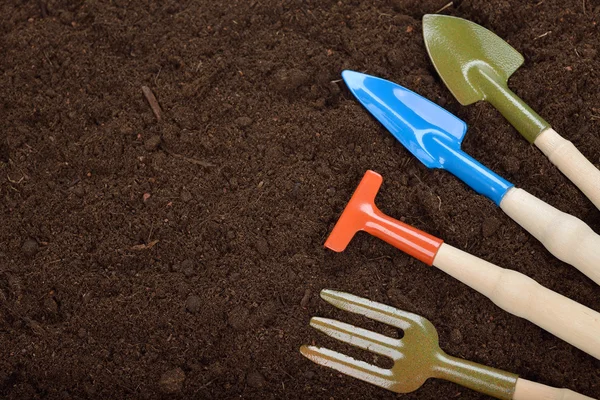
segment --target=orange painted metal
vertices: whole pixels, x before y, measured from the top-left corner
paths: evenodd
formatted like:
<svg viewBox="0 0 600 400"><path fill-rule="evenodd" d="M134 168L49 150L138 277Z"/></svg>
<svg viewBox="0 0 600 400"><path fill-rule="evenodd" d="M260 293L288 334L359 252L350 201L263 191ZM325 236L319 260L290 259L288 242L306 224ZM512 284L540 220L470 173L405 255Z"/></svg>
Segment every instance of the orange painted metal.
<svg viewBox="0 0 600 400"><path fill-rule="evenodd" d="M338 252L343 251L357 231L364 231L383 240L404 252L432 266L436 253L444 241L420 230L386 215L379 210L374 203L375 197L383 181L382 175L368 169L334 228L325 243L325 247Z"/></svg>

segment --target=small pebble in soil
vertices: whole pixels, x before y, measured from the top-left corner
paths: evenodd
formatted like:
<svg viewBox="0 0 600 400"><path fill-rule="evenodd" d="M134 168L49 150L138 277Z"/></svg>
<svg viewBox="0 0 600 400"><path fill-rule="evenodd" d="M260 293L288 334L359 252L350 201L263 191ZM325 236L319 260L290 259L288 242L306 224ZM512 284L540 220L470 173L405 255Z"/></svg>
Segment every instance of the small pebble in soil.
<svg viewBox="0 0 600 400"><path fill-rule="evenodd" d="M260 305L252 314L248 319L248 326L252 327L261 326L268 326L273 320L277 314L277 303L273 301L267 301Z"/></svg>
<svg viewBox="0 0 600 400"><path fill-rule="evenodd" d="M250 126L253 122L254 121L250 118L246 116L243 116L236 119L235 119L234 123L239 127L244 128Z"/></svg>
<svg viewBox="0 0 600 400"><path fill-rule="evenodd" d="M236 330L241 331L247 327L248 323L249 314L249 310L242 306L238 306L228 313L228 324Z"/></svg>
<svg viewBox="0 0 600 400"><path fill-rule="evenodd" d="M311 291L308 287L305 291L300 303L301 307L305 308L308 306L311 296Z"/></svg>
<svg viewBox="0 0 600 400"><path fill-rule="evenodd" d="M87 304L88 303L92 300L93 296L93 292L90 291L85 293L82 296L82 300L83 304Z"/></svg>
<svg viewBox="0 0 600 400"><path fill-rule="evenodd" d="M460 330L456 329L453 329L450 336L452 342L456 344L460 344L462 342L463 338L463 336Z"/></svg>
<svg viewBox="0 0 600 400"><path fill-rule="evenodd" d="M310 380L314 378L315 377L315 373L312 371L308 370L303 373L303 377L308 380Z"/></svg>
<svg viewBox="0 0 600 400"><path fill-rule="evenodd" d="M265 386L266 386L266 381L262 374L257 371L252 371L247 374L246 379L248 386L249 386L253 388L261 388Z"/></svg>
<svg viewBox="0 0 600 400"><path fill-rule="evenodd" d="M589 48L587 47L582 50L582 53L584 57L584 58L593 59L595 58L597 54L597 50L593 48Z"/></svg>
<svg viewBox="0 0 600 400"><path fill-rule="evenodd" d="M202 303L200 297L193 295L187 298L185 306L187 311L193 314L198 312L200 310Z"/></svg>
<svg viewBox="0 0 600 400"><path fill-rule="evenodd" d="M292 91L296 89L301 86L305 85L308 81L308 75L304 72L300 70L296 69L291 69L289 70L281 70L277 72L273 78L274 83L277 90L281 92L285 92Z"/></svg>
<svg viewBox="0 0 600 400"><path fill-rule="evenodd" d="M187 269L191 269L194 270L196 269L196 265L193 259L189 259L189 258L181 262L181 263L177 268L177 269L183 271L185 274L185 270Z"/></svg>
<svg viewBox="0 0 600 400"><path fill-rule="evenodd" d="M81 185L76 185L73 189L72 191L76 196L81 198L82 197L85 195L85 190L83 186Z"/></svg>
<svg viewBox="0 0 600 400"><path fill-rule="evenodd" d="M326 99L324 98L320 98L315 101L310 103L311 106L317 109L322 109L326 104Z"/></svg>
<svg viewBox="0 0 600 400"><path fill-rule="evenodd" d="M194 268L184 268L182 272L186 278L190 278L194 276L196 272Z"/></svg>
<svg viewBox="0 0 600 400"><path fill-rule="evenodd" d="M38 245L37 241L36 241L32 239L27 239L23 244L21 249L24 255L28 257L32 257L36 255L39 249L39 245Z"/></svg>
<svg viewBox="0 0 600 400"><path fill-rule="evenodd" d="M422 74L414 76L415 84L417 84L421 83L425 85L430 85L434 83L434 79L431 75Z"/></svg>
<svg viewBox="0 0 600 400"><path fill-rule="evenodd" d="M388 62L392 67L396 68L404 66L405 60L401 51L395 49L391 49L386 55L386 58Z"/></svg>
<svg viewBox="0 0 600 400"><path fill-rule="evenodd" d="M500 220L494 217L487 217L482 223L482 235L487 238L488 237L492 236L499 228L502 224Z"/></svg>
<svg viewBox="0 0 600 400"><path fill-rule="evenodd" d="M335 81L331 81L328 86L329 90L332 95L336 95L340 93L341 91L339 84Z"/></svg>
<svg viewBox="0 0 600 400"><path fill-rule="evenodd" d="M154 135L145 141L144 146L145 149L150 152L157 150L160 145L161 141L161 137L158 135Z"/></svg>
<svg viewBox="0 0 600 400"><path fill-rule="evenodd" d="M186 189L185 188L181 190L180 196L181 200L185 203L187 203L193 199L193 197L191 193Z"/></svg>
<svg viewBox="0 0 600 400"><path fill-rule="evenodd" d="M165 393L173 394L181 391L186 377L184 371L180 368L176 368L165 372L161 375L159 383L161 390Z"/></svg>
<svg viewBox="0 0 600 400"><path fill-rule="evenodd" d="M58 305L54 298L50 297L46 297L43 302L44 310L50 314L54 315L58 313Z"/></svg>

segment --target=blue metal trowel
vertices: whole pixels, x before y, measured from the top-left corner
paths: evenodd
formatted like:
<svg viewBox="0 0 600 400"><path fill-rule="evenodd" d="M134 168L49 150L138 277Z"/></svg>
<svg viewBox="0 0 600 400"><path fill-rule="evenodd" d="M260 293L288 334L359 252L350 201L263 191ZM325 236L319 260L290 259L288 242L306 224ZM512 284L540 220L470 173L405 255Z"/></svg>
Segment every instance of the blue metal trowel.
<svg viewBox="0 0 600 400"><path fill-rule="evenodd" d="M360 73L346 70L342 74L344 81L360 102L416 157L428 168L439 168L447 170L466 183L479 193L488 197L499 205L504 195L513 185L484 166L464 152L460 148L467 130L467 124L438 105L411 91L392 82Z"/></svg>
<svg viewBox="0 0 600 400"><path fill-rule="evenodd" d="M535 237L557 258L574 266L600 285L600 237L583 222L575 217L560 211L523 190L518 188L483 165L461 150L461 145L467 130L467 124L443 108L415 93L390 81L360 73L346 70L341 75L350 90L362 104L416 157L428 168L441 168L449 171L475 190L494 201L507 214Z"/></svg>

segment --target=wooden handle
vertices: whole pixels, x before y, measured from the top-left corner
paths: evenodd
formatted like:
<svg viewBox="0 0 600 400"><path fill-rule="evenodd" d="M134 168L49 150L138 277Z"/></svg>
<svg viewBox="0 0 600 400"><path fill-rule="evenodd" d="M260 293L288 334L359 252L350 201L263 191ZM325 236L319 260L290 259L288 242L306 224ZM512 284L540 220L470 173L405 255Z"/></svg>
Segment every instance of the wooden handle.
<svg viewBox="0 0 600 400"><path fill-rule="evenodd" d="M442 244L434 260L433 265L476 290L486 296L501 308L510 313L526 319L596 358L600 360L600 313L593 310L542 286L532 279L518 272L502 268L446 244Z"/></svg>
<svg viewBox="0 0 600 400"><path fill-rule="evenodd" d="M514 400L594 400L593 398L586 396L580 394L567 389L559 389L519 378L516 384L515 391L512 398Z"/></svg>
<svg viewBox="0 0 600 400"><path fill-rule="evenodd" d="M550 252L559 259L574 266L597 283L600 284L600 237L587 225L579 219L569 214L564 213L532 195L522 189L512 188L505 195L500 205L503 211L540 241Z"/></svg>
<svg viewBox="0 0 600 400"><path fill-rule="evenodd" d="M560 136L557 132L550 128L541 133L536 139L534 143L566 177L576 185L596 207L600 209L600 171L569 141Z"/></svg>

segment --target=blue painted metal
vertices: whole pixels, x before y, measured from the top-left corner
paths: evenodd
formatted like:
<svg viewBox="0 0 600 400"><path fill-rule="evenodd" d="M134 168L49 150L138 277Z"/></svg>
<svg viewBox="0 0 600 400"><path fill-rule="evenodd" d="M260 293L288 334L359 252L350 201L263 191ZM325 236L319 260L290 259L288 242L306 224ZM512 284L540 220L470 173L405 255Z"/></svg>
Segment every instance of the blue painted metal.
<svg viewBox="0 0 600 400"><path fill-rule="evenodd" d="M447 170L463 181L477 192L489 198L499 205L506 192L514 185L501 177L462 151L460 147L466 133L467 125L461 120L443 108L419 95L401 86L386 80L353 71L346 70L342 72L342 77L353 94L404 146L428 168L438 168Z"/></svg>

